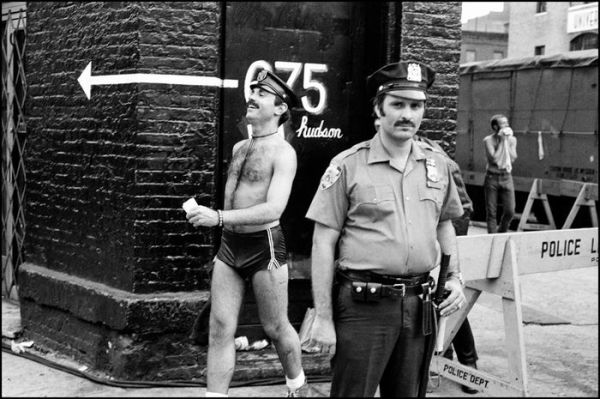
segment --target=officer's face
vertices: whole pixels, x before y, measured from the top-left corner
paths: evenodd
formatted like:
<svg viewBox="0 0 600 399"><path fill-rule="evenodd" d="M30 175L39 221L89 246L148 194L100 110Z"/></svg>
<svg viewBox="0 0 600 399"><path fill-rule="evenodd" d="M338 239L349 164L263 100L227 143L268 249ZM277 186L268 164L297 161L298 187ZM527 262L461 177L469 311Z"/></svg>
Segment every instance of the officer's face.
<svg viewBox="0 0 600 399"><path fill-rule="evenodd" d="M268 119L272 118L279 113L275 101L276 95L265 89L259 86L252 89L247 105L247 109L246 118L250 121L268 120Z"/></svg>
<svg viewBox="0 0 600 399"><path fill-rule="evenodd" d="M376 109L380 122L381 130L391 138L402 140L406 140L411 139L417 133L423 118L425 107L425 100L414 100L394 95L392 91L386 95L383 101L381 109Z"/></svg>

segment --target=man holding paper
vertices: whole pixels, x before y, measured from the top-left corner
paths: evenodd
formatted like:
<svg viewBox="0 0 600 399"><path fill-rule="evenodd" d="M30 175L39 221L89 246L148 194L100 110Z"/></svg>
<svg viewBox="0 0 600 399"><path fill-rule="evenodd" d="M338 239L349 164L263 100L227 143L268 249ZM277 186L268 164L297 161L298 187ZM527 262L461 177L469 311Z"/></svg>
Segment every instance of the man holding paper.
<svg viewBox="0 0 600 399"><path fill-rule="evenodd" d="M287 255L283 233L279 221L288 201L297 166L296 150L278 133L278 127L289 118L291 108L298 105L298 99L285 82L271 72L263 70L250 85L251 93L247 104L246 117L252 127L252 137L235 144L225 189L224 209L214 210L204 206L195 206L187 214L188 221L196 227L223 227L221 246L216 256L212 274L207 381L207 396L226 396L233 374L235 363L234 337L247 281L252 284L263 329L272 341L276 349L285 373L289 396L300 396L307 388L306 379L302 369L300 344L297 332L290 323L287 314L288 292L288 271L286 261Z"/></svg>

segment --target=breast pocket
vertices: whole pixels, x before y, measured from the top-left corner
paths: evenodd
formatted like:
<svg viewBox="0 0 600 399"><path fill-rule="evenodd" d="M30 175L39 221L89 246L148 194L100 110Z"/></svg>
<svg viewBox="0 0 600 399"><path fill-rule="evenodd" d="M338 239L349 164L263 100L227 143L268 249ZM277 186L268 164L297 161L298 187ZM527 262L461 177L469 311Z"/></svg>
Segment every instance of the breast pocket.
<svg viewBox="0 0 600 399"><path fill-rule="evenodd" d="M440 214L446 189L446 185L441 182L428 182L429 184L422 183L418 187L419 198L422 204L423 205L433 211L436 216Z"/></svg>
<svg viewBox="0 0 600 399"><path fill-rule="evenodd" d="M395 197L393 187L389 185L378 185L359 188L356 192L356 199L357 213L366 218L373 221L381 220L388 215L394 212L395 207L394 206Z"/></svg>

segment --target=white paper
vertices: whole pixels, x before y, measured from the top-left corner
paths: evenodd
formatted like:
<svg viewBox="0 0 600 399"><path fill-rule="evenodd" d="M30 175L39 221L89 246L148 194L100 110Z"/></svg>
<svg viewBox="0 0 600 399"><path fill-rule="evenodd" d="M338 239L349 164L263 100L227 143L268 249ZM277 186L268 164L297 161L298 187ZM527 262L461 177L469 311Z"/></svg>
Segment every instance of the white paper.
<svg viewBox="0 0 600 399"><path fill-rule="evenodd" d="M191 211L194 208L198 206L198 205L194 198L191 198L184 202L182 206L186 213Z"/></svg>

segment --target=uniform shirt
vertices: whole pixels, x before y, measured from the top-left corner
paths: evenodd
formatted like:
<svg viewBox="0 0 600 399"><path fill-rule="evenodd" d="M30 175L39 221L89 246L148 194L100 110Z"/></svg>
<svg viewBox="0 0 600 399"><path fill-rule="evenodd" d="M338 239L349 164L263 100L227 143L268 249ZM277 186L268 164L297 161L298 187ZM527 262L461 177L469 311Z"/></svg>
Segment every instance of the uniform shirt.
<svg viewBox="0 0 600 399"><path fill-rule="evenodd" d="M447 158L452 176L457 189L458 194L462 205L463 211L469 211L469 214L473 212L473 204L467 192L466 187L461 174L460 168L457 163L453 160L444 152ZM415 140L422 141L443 152L443 150L439 144L432 140L428 138L421 136L416 135Z"/></svg>
<svg viewBox="0 0 600 399"><path fill-rule="evenodd" d="M307 213L306 218L340 231L338 265L341 269L370 270L376 273L409 276L424 273L436 267L440 258L440 250L436 230L440 222L458 217L463 213L459 197L444 154L427 144L411 141L411 149L404 172L400 171L383 146L378 132L371 140L360 143L334 157L323 177Z"/></svg>

